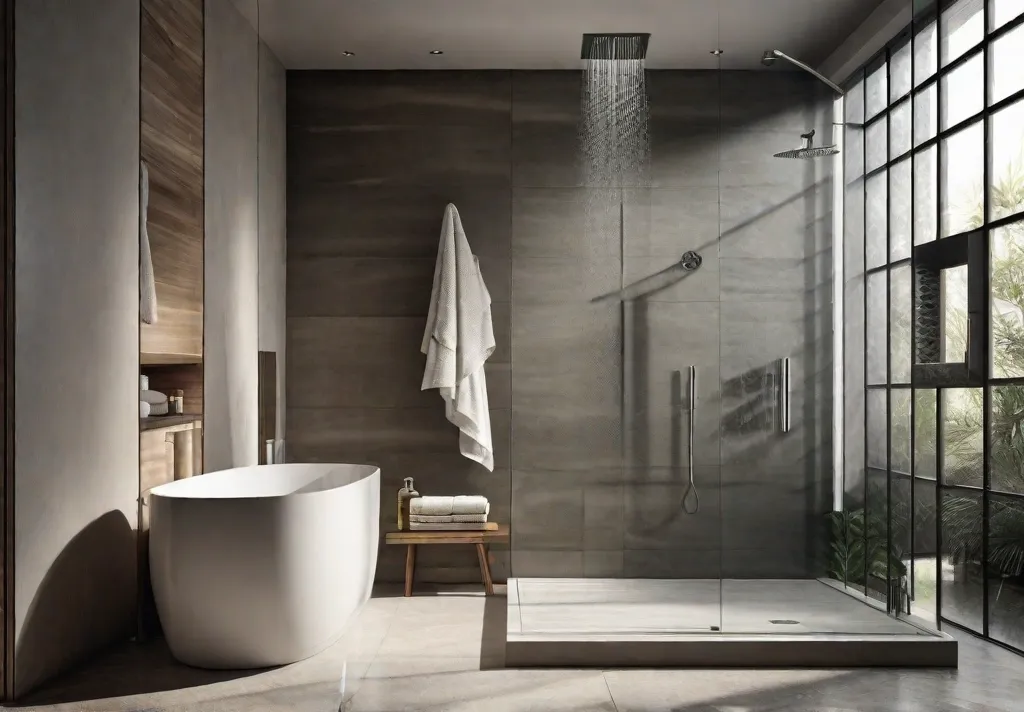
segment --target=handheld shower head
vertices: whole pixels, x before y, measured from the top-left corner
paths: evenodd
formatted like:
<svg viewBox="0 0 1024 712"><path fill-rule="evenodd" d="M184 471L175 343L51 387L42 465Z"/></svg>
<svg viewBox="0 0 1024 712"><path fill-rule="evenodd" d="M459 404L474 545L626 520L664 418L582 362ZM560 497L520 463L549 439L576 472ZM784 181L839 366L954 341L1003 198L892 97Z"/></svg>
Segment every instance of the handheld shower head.
<svg viewBox="0 0 1024 712"><path fill-rule="evenodd" d="M776 54L776 50L766 50L763 55L761 62L764 66L773 66L779 57Z"/></svg>

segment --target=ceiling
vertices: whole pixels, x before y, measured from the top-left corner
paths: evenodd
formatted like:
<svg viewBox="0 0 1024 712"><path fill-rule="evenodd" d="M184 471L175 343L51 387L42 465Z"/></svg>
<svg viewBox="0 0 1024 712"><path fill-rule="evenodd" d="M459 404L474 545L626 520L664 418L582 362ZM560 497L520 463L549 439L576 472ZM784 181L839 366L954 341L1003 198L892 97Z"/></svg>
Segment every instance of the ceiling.
<svg viewBox="0 0 1024 712"><path fill-rule="evenodd" d="M648 68L717 68L718 60L709 53L718 47L724 50L721 67L732 69L757 69L764 49L776 48L815 64L826 58L879 4L880 0L235 0L259 27L260 34L288 69L578 69L582 33L593 32L651 32ZM432 49L444 50L444 55L429 55ZM346 58L345 50L356 53Z"/></svg>

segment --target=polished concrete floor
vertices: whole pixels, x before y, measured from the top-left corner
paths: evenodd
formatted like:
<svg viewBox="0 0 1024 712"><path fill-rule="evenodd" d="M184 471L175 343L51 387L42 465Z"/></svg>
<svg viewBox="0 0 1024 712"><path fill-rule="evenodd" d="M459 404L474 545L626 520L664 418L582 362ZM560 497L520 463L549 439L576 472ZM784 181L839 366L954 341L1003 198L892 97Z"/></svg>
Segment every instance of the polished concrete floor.
<svg viewBox="0 0 1024 712"><path fill-rule="evenodd" d="M774 634L927 635L923 630L885 614L816 579L710 580L540 578L510 580L510 630L527 634L643 634L706 633L717 630L723 633Z"/></svg>
<svg viewBox="0 0 1024 712"><path fill-rule="evenodd" d="M464 592L428 593L405 599L390 591L371 600L338 644L315 658L284 668L246 673L222 673L193 670L173 663L163 646L155 644L122 649L53 684L24 709L52 712L334 712L340 709L362 712L439 711L684 712L1020 712L1024 707L1024 658L961 635L960 670L503 670L506 597L485 598L473 588Z"/></svg>

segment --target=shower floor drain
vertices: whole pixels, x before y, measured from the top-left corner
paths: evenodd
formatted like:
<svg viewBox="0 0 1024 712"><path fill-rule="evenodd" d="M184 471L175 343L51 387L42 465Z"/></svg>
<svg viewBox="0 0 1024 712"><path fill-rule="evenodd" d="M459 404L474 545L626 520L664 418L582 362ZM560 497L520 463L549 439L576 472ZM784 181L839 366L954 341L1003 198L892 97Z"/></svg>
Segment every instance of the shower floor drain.
<svg viewBox="0 0 1024 712"><path fill-rule="evenodd" d="M799 625L799 621L786 619L771 619L769 622L776 625Z"/></svg>

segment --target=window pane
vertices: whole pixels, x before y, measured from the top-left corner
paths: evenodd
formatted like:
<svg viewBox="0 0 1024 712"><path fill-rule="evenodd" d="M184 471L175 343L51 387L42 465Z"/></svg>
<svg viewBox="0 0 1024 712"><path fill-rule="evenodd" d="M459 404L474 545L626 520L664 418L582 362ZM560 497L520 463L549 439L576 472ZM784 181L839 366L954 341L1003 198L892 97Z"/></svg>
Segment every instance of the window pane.
<svg viewBox="0 0 1024 712"><path fill-rule="evenodd" d="M887 65L883 58L877 65L868 68L867 72L865 106L865 119L870 119L885 109L888 105L887 76Z"/></svg>
<svg viewBox="0 0 1024 712"><path fill-rule="evenodd" d="M914 473L917 478L935 479L937 471L936 448L937 439L936 402L936 391L927 389L915 389L914 420L914 450L915 456Z"/></svg>
<svg viewBox="0 0 1024 712"><path fill-rule="evenodd" d="M917 32L914 41L914 65L915 85L920 85L935 74L937 70L937 24L933 21Z"/></svg>
<svg viewBox="0 0 1024 712"><path fill-rule="evenodd" d="M1024 13L1024 0L992 0L991 12L993 29L997 29Z"/></svg>
<svg viewBox="0 0 1024 712"><path fill-rule="evenodd" d="M890 158L895 158L908 152L911 148L912 131L911 120L911 101L905 101L890 111Z"/></svg>
<svg viewBox="0 0 1024 712"><path fill-rule="evenodd" d="M878 168L886 162L888 157L887 124L886 117L882 117L866 128L866 170L869 172Z"/></svg>
<svg viewBox="0 0 1024 712"><path fill-rule="evenodd" d="M886 339L887 305L886 291L887 287L887 275L883 271L867 275L867 377L869 385L885 384L887 379L887 348Z"/></svg>
<svg viewBox="0 0 1024 712"><path fill-rule="evenodd" d="M1008 385L993 388L992 395L990 424L991 428L990 442L991 446L990 460L991 478L991 486L993 490L1024 494L1024 386Z"/></svg>
<svg viewBox="0 0 1024 712"><path fill-rule="evenodd" d="M880 470L884 473L888 467L887 458L887 428L888 424L886 394L886 389L869 389L867 393L867 422L868 446L867 465L869 469Z"/></svg>
<svg viewBox="0 0 1024 712"><path fill-rule="evenodd" d="M1024 588L1021 584L1024 573L1024 500L993 495L990 499L989 516L988 568L989 584L989 633L995 639L1019 648L1024 648Z"/></svg>
<svg viewBox="0 0 1024 712"><path fill-rule="evenodd" d="M912 47L909 40L891 52L889 81L890 85L890 102L893 102L909 93L911 89L912 79Z"/></svg>
<svg viewBox="0 0 1024 712"><path fill-rule="evenodd" d="M978 122L943 141L942 208L941 237L945 237L978 228L982 225L984 166L984 134L982 122Z"/></svg>
<svg viewBox="0 0 1024 712"><path fill-rule="evenodd" d="M846 121L850 123L863 123L864 119L864 79L858 79L847 88L844 104L844 109ZM858 73L858 77L862 76Z"/></svg>
<svg viewBox="0 0 1024 712"><path fill-rule="evenodd" d="M890 237L890 261L896 261L910 257L912 241L911 228L911 202L912 198L911 167L911 161L909 158L896 163L889 169L890 181L889 193L890 211L889 233Z"/></svg>
<svg viewBox="0 0 1024 712"><path fill-rule="evenodd" d="M982 580L982 562L983 511L982 498L979 493L955 490L942 492L942 571L941 612L944 617L977 632L981 632L983 627Z"/></svg>
<svg viewBox="0 0 1024 712"><path fill-rule="evenodd" d="M883 171L867 179L866 184L866 268L869 269L886 264L888 250L887 245L887 173Z"/></svg>
<svg viewBox="0 0 1024 712"><path fill-rule="evenodd" d="M1024 101L1015 104L993 115L991 119L990 140L992 144L991 157L992 171L991 175L990 204L991 219L997 219L1015 214L1024 210Z"/></svg>
<svg viewBox="0 0 1024 712"><path fill-rule="evenodd" d="M891 383L909 383L911 374L912 284L910 266L906 265L892 269L890 280L890 339ZM902 472L909 472L909 451L907 457L907 466ZM909 421L909 403L907 409Z"/></svg>
<svg viewBox="0 0 1024 712"><path fill-rule="evenodd" d="M983 406L981 389L942 389L943 417L942 439L943 443L943 482L948 485L956 485L981 487L983 483L982 461L983 457Z"/></svg>
<svg viewBox="0 0 1024 712"><path fill-rule="evenodd" d="M937 225L937 199L936 194L938 183L936 160L937 147L933 146L915 155L914 160L914 244L922 244L936 239Z"/></svg>
<svg viewBox="0 0 1024 712"><path fill-rule="evenodd" d="M942 128L947 129L983 111L984 107L984 69L982 52L958 67L942 78L943 85Z"/></svg>
<svg viewBox="0 0 1024 712"><path fill-rule="evenodd" d="M990 52L990 75L991 87L990 104L994 104L1008 97L1024 88L1024 34L1024 24L1000 38L992 44Z"/></svg>
<svg viewBox="0 0 1024 712"><path fill-rule="evenodd" d="M993 376L997 378L1024 377L1024 221L1008 225L992 232L991 245L991 326L992 330Z"/></svg>
<svg viewBox="0 0 1024 712"><path fill-rule="evenodd" d="M941 271L941 284L943 349L942 360L948 363L965 363L966 359L968 320L968 269L967 264Z"/></svg>
<svg viewBox="0 0 1024 712"><path fill-rule="evenodd" d="M914 142L916 146L936 136L938 128L937 85L933 84L914 97Z"/></svg>
<svg viewBox="0 0 1024 712"><path fill-rule="evenodd" d="M982 41L984 37L984 23L983 0L959 0L942 13L942 36L940 40L941 60L943 66L963 55Z"/></svg>

